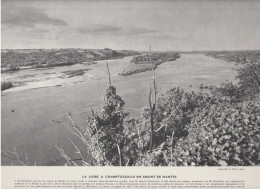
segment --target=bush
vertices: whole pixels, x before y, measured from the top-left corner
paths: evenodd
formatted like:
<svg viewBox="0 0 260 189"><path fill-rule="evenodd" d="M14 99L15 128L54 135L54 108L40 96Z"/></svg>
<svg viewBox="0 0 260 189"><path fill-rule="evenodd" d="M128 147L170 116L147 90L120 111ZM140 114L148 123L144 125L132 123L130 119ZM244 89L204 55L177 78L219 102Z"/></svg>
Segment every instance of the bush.
<svg viewBox="0 0 260 189"><path fill-rule="evenodd" d="M228 98L235 102L253 99L255 98L258 93L259 95L260 89L260 63L251 63L253 64L248 64L242 68L240 68L237 77L239 80L238 85L235 85L231 82L224 83L222 87L217 88L213 91L214 93Z"/></svg>
<svg viewBox="0 0 260 189"><path fill-rule="evenodd" d="M242 91L241 87L240 87L237 85L235 85L231 82L226 82L228 83L224 83L222 87L215 88L213 91L214 94L217 95L225 97L235 102L242 101L242 100L245 95Z"/></svg>
<svg viewBox="0 0 260 189"><path fill-rule="evenodd" d="M174 131L174 141L177 141L179 138L187 135L187 124L191 123L192 118L196 117L202 111L210 104L215 104L219 99L211 95L206 93L184 92L184 90L178 88L174 88L166 92L162 97L158 99L158 104L156 109L155 120L156 129L160 128L164 123L167 123L167 127L165 127L156 133L156 139L159 143L156 145L160 145L161 142L165 142L166 138L172 135Z"/></svg>
<svg viewBox="0 0 260 189"><path fill-rule="evenodd" d="M248 64L244 67L240 69L237 77L239 78L239 85L241 93L245 96L247 96L251 98L255 98L253 97L260 92L260 63L250 63L252 64Z"/></svg>
<svg viewBox="0 0 260 189"><path fill-rule="evenodd" d="M175 88L167 92L166 97L159 99L156 122L158 127L167 121L167 126L163 127L160 131L156 133L156 148L152 151L147 151L146 155L139 158L137 165L156 166L201 166L205 165L214 166L239 166L258 165L260 158L260 153L259 149L260 141L260 104L257 100L255 101L234 102L230 99L219 96L200 93L187 93L177 88Z"/></svg>
<svg viewBox="0 0 260 189"><path fill-rule="evenodd" d="M91 154L94 159L92 164L97 165L126 165L126 158L124 158L126 144L129 142L126 135L124 131L123 123L125 118L127 114L123 110L125 102L121 98L121 97L117 95L115 87L111 86L106 90L104 100L104 104L101 108L100 112L96 113L92 112L92 116L88 120L88 126L87 130L91 139L91 144L92 145L88 146L89 154Z"/></svg>
<svg viewBox="0 0 260 189"><path fill-rule="evenodd" d="M188 165L195 165L202 166L200 165L221 166L246 166L259 164L260 124L260 115L259 106L257 106L251 102L243 102L235 105L220 103L213 106L206 112L201 112L197 118L194 118L188 128L189 135L181 140L179 140L175 146L173 155L174 159L174 164L183 166Z"/></svg>
<svg viewBox="0 0 260 189"><path fill-rule="evenodd" d="M13 87L12 82L1 82L1 91L3 91L12 87Z"/></svg>

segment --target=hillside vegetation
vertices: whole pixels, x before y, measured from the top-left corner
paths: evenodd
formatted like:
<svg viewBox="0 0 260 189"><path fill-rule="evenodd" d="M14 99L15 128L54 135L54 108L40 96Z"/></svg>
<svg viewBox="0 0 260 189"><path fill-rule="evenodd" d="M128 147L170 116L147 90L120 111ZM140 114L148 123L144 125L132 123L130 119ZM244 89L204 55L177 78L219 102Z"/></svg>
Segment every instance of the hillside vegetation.
<svg viewBox="0 0 260 189"><path fill-rule="evenodd" d="M231 51L214 52L210 52L206 53L206 55L211 56L218 59L229 61L233 61L238 63L247 64L245 63L255 64L260 63L260 52L259 50L257 51L237 51L229 52Z"/></svg>
<svg viewBox="0 0 260 189"><path fill-rule="evenodd" d="M133 57L133 58L130 63L126 70L119 74L125 76L134 74L147 71L150 70L152 70L152 66L151 61L153 61L153 65L154 69L158 67L157 66L165 62L172 61L176 60L176 59L180 58L180 55L178 53L171 52L167 52L163 53L153 53L149 56L148 54L141 55Z"/></svg>
<svg viewBox="0 0 260 189"><path fill-rule="evenodd" d="M121 58L126 56L130 56L140 54L135 51L129 51L125 50L117 51L111 49L105 48L107 49L29 49L7 50L2 50L1 57L2 62L1 67L4 68L3 71L15 71L19 70L19 67L28 66L34 68L41 68L46 67L61 66L72 65L77 63L90 62L97 60L110 59Z"/></svg>

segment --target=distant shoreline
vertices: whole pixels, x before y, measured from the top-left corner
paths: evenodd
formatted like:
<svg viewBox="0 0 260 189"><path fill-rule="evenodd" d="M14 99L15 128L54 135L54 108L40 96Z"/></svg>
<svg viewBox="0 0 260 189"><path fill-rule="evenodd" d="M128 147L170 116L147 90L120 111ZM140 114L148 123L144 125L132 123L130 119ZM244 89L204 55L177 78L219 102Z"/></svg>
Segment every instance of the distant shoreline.
<svg viewBox="0 0 260 189"><path fill-rule="evenodd" d="M29 49L7 50L3 50L1 56L2 60L1 71L2 73L9 72L13 72L25 69L50 68L52 67L67 66L78 64L82 64L83 62L92 63L96 61L103 60L120 59L129 56L137 55L141 54L137 51L130 51L124 50L118 51L107 48L104 49L47 49L49 50L43 49Z"/></svg>

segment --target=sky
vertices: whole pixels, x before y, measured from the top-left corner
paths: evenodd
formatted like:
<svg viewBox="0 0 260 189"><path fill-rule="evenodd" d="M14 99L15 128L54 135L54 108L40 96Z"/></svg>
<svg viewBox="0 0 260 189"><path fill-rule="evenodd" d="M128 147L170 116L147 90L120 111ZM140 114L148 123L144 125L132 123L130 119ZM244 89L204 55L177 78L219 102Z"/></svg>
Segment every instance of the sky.
<svg viewBox="0 0 260 189"><path fill-rule="evenodd" d="M216 1L210 0L181 1L181 0L140 1L134 0L109 0L105 1L99 0L93 1L81 0L2 0L1 7L1 48L25 49L38 48L77 48L100 49L104 48L136 50L148 50L150 44L153 50L173 50L182 51L205 50L260 50L260 1L239 1L231 0L227 1L221 0Z"/></svg>

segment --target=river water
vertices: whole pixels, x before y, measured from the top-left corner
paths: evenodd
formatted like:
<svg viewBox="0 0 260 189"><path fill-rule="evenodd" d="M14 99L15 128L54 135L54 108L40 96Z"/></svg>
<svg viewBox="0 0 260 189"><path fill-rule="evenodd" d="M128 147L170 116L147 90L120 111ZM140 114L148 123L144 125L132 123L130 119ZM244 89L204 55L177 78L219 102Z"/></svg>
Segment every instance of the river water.
<svg viewBox="0 0 260 189"><path fill-rule="evenodd" d="M16 81L23 78L27 79L23 86L15 88L2 92L1 123L2 150L8 150L13 151L13 147L16 147L18 153L24 158L23 153L26 153L29 158L29 163L32 164L36 161L38 165L60 165L65 164L54 145L62 146L67 153L73 155L73 148L68 139L76 140L65 127L52 121L53 119L61 121L65 123L70 123L65 112L69 112L78 125L84 127L86 118L89 113L89 106L97 110L102 103L104 91L108 86L108 79L105 61L98 61L97 64L89 65L77 65L61 67L45 70L24 70L10 74L2 74L2 80ZM227 80L236 83L235 76L237 73L238 65L233 63L215 59L201 54L183 54L177 61L163 63L155 70L156 74L156 81L161 94L171 88L178 86L187 90L199 91L199 84L218 86ZM148 96L149 88L152 78L152 71L145 72L128 76L119 76L118 73L122 72L128 65L132 57L126 57L126 58L108 61L112 80L112 85L116 86L117 92L126 102L126 111L130 111L130 116L139 116L143 107L148 105ZM61 72L74 69L87 69L91 69L82 76L78 76L71 78L58 78ZM14 161L2 156L2 165L18 164ZM61 85L61 87L54 87L57 85Z"/></svg>

